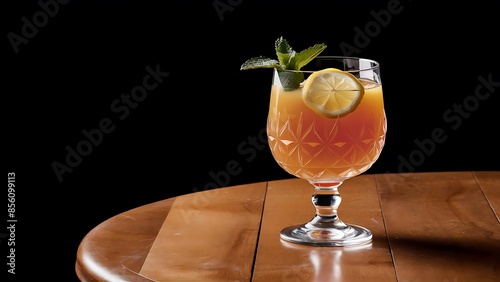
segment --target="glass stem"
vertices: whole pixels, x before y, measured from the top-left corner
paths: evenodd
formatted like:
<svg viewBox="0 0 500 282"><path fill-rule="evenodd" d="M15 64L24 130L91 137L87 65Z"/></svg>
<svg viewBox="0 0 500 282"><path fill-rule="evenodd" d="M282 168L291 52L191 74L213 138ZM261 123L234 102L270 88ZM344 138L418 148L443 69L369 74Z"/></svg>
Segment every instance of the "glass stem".
<svg viewBox="0 0 500 282"><path fill-rule="evenodd" d="M337 211L342 199L340 193L338 192L338 188L343 182L335 182L333 183L312 183L315 188L314 194L312 196L312 202L315 207L316 211L316 215L309 223L318 228L347 228L347 225L345 224L339 219Z"/></svg>

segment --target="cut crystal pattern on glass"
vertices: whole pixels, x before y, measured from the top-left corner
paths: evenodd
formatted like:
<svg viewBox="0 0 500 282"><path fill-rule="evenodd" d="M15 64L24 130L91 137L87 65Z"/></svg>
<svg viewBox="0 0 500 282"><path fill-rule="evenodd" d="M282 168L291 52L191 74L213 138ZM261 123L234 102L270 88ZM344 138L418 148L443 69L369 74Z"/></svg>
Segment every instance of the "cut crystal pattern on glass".
<svg viewBox="0 0 500 282"><path fill-rule="evenodd" d="M355 128L341 127L336 123L332 123L328 127L320 126L313 122L305 125L303 121L298 122L295 128L291 127L293 123L287 118L281 124L269 122L268 126L269 132L269 141L272 151L278 152L284 157L277 160L280 166L293 175L305 179L323 179L328 177L336 179L346 179L362 173L369 169L379 156L385 143L386 125L385 118L374 122L370 119ZM308 167L311 161L316 159L321 155L328 156L320 167ZM339 131L343 132L343 137L339 140L335 140ZM329 134L323 134L326 130Z"/></svg>

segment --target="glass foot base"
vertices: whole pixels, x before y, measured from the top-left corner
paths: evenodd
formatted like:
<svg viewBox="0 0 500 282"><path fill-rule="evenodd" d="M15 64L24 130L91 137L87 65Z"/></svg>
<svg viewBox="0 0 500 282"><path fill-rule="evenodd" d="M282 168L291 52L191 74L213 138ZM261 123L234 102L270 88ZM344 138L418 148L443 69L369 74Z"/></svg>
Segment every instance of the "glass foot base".
<svg viewBox="0 0 500 282"><path fill-rule="evenodd" d="M281 240L282 239L289 242L312 245L323 246L347 246L365 244L371 242L372 234L370 230L360 226L350 224L340 228L320 228L312 226L308 224L303 225L291 226L283 229L280 233Z"/></svg>

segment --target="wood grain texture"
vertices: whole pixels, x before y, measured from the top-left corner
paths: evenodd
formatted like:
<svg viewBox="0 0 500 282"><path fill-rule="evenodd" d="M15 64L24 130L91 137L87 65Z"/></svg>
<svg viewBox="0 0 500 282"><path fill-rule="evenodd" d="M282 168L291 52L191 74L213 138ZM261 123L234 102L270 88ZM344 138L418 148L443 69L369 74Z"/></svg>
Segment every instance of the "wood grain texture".
<svg viewBox="0 0 500 282"><path fill-rule="evenodd" d="M266 183L257 183L244 186L210 190L194 195L177 197L141 269L140 274L155 281L245 281L250 280L260 223L266 187Z"/></svg>
<svg viewBox="0 0 500 282"><path fill-rule="evenodd" d="M384 228L383 220L378 199L375 178L371 175L363 175L344 182L339 189L343 199L339 209L339 218L345 222L364 226L372 231L374 238L372 243L359 247L314 247L290 243L280 240L279 231L286 226L305 223L314 216L314 207L311 201L313 186L304 180L269 181L255 265L253 281L396 281L395 274Z"/></svg>
<svg viewBox="0 0 500 282"><path fill-rule="evenodd" d="M500 171L477 172L442 172L362 175L345 181L339 189L342 196L339 215L344 222L368 227L374 235L372 243L356 247L323 247L302 245L281 241L279 231L286 226L301 224L311 219L315 212L311 200L313 188L308 182L298 179L270 181L204 191L155 202L114 216L92 229L83 239L77 251L75 271L82 282L97 281L129 281L133 282L160 281L273 281L312 282L335 281L379 281L390 282L423 281L428 282L497 281L500 276Z"/></svg>
<svg viewBox="0 0 500 282"><path fill-rule="evenodd" d="M382 208L397 275L399 281L497 281L500 276L500 226L472 172L445 172L439 173L391 174L377 176Z"/></svg>
<svg viewBox="0 0 500 282"><path fill-rule="evenodd" d="M479 172L474 172L479 185L484 193L487 200L499 223L500 223L500 171L495 172L493 171L483 171Z"/></svg>
<svg viewBox="0 0 500 282"><path fill-rule="evenodd" d="M97 226L86 235L80 244L77 252L76 273L82 282L88 282L131 281L144 282L153 281L138 274L157 235L175 199L176 198L172 198L153 203L122 213L111 218Z"/></svg>

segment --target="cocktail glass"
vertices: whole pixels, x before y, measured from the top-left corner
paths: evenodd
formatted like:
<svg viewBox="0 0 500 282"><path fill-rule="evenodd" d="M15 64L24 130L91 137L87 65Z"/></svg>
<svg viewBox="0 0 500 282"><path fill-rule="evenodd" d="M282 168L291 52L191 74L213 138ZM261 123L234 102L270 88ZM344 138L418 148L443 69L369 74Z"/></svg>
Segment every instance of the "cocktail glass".
<svg viewBox="0 0 500 282"><path fill-rule="evenodd" d="M318 56L300 71L274 69L267 124L268 141L273 157L282 168L293 176L306 180L315 187L311 200L317 212L309 222L284 228L280 234L281 239L295 243L328 246L344 246L370 243L372 239L372 232L365 227L344 223L339 217L337 211L341 202L339 187L343 182L368 170L379 157L385 142L387 126L380 73L379 62L369 59L338 56ZM352 74L363 84L364 94L355 109L344 115L332 117L321 116L303 102L303 85L311 74L327 68L335 68ZM299 72L303 73L304 81L299 88L286 91L283 87L286 78Z"/></svg>

